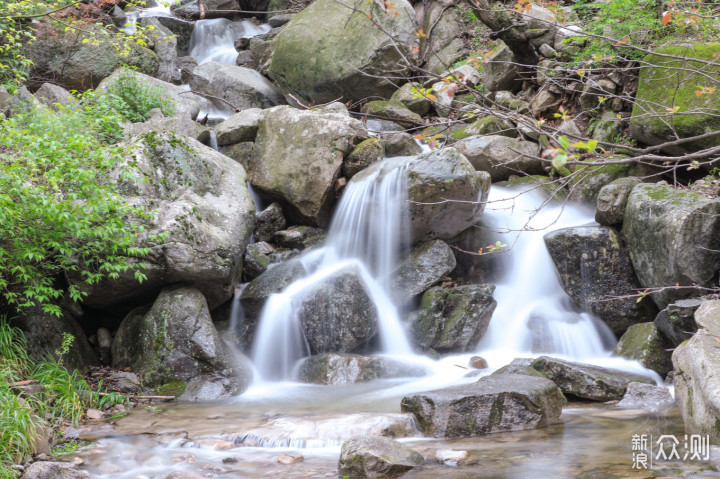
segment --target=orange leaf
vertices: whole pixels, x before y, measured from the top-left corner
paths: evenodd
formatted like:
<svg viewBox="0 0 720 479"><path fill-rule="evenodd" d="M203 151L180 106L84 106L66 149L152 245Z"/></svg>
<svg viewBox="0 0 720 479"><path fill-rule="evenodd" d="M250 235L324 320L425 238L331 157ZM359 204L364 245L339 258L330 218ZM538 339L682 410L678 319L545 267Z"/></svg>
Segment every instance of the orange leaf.
<svg viewBox="0 0 720 479"><path fill-rule="evenodd" d="M671 14L672 13L668 12L664 14L662 18L662 22L664 26L667 26L668 24L671 20Z"/></svg>
<svg viewBox="0 0 720 479"><path fill-rule="evenodd" d="M693 93L695 93L696 97L698 97L702 96L703 92L701 90L697 90Z"/></svg>

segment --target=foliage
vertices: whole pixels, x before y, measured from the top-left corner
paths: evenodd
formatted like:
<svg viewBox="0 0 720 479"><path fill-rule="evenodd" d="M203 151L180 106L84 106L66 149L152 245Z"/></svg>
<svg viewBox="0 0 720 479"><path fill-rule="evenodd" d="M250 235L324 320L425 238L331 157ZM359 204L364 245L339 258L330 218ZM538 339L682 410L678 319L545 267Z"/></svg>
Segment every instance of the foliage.
<svg viewBox="0 0 720 479"><path fill-rule="evenodd" d="M0 261L0 296L13 307L28 307L38 304L47 312L59 315L60 311L55 301L63 295L63 286L57 280L58 276L70 272L90 285L104 278L117 278L120 272L132 270L139 281L145 279L140 269L145 265L131 263L127 257L147 255L149 249L135 247L143 227L128 218L145 218L147 213L124 202L110 176L114 169L118 169L124 156L131 154L127 149L113 143L119 131L120 117L111 110L105 102L90 102L81 97L79 105L54 111L43 108L29 109L0 122ZM67 290L72 300L80 301L84 294L76 285L70 285Z"/></svg>
<svg viewBox="0 0 720 479"><path fill-rule="evenodd" d="M149 119L149 113L152 109L159 108L165 116L170 116L176 113L175 103L166 96L162 88L158 86L144 84L128 70L125 70L117 79L108 85L106 97L108 105L113 108L122 116L130 122L142 122Z"/></svg>

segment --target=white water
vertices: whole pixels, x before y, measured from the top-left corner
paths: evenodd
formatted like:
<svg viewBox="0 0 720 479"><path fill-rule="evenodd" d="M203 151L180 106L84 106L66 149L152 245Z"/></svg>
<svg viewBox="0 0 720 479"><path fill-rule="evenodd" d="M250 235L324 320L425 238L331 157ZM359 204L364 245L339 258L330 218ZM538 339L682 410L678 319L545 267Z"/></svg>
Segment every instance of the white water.
<svg viewBox="0 0 720 479"><path fill-rule="evenodd" d="M237 57L237 52L234 46L235 41L241 38L250 38L268 32L270 27L264 24L259 26L249 21L234 22L223 18L205 20L198 20L195 24L190 42L190 55L200 64L208 62L216 62L234 65Z"/></svg>

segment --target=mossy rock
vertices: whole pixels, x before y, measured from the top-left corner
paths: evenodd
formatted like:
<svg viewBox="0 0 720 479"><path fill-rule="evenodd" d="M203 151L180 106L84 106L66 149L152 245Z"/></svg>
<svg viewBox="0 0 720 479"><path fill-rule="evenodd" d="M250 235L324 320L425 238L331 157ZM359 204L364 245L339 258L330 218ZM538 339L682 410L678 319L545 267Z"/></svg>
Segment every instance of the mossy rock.
<svg viewBox="0 0 720 479"><path fill-rule="evenodd" d="M415 126L422 123L422 117L416 113L412 111L401 102L392 100L390 101L377 100L366 103L362 108L362 112L372 116L375 116L385 120L390 120L405 126Z"/></svg>
<svg viewBox="0 0 720 479"><path fill-rule="evenodd" d="M487 116L477 120L468 126L455 130L450 133L450 137L455 140L460 140L477 135L500 135L512 138L517 137L517 132L513 126L507 124L495 116Z"/></svg>
<svg viewBox="0 0 720 479"><path fill-rule="evenodd" d="M561 187L558 182L551 180L549 177L541 175L530 175L526 176L521 176L497 183L496 186L506 187L520 189L525 191L530 189L542 192L545 195L552 198L557 201L564 201L567 197L567 190Z"/></svg>
<svg viewBox="0 0 720 479"><path fill-rule="evenodd" d="M638 361L645 367L653 370L664 377L672 368L671 354L667 349L668 345L657 329L653 322L646 322L630 326L620 339L616 348L613 354L629 359L633 359Z"/></svg>
<svg viewBox="0 0 720 479"><path fill-rule="evenodd" d="M605 186L620 178L631 176L634 171L634 164L630 163L626 164L613 164L598 166L576 166L574 171L568 183L569 193L568 200L595 205L600 191Z"/></svg>
<svg viewBox="0 0 720 479"><path fill-rule="evenodd" d="M695 95L701 86L720 89L720 66L717 62L717 57L720 52L720 43L694 43L661 47L644 58L640 73L637 95L630 123L631 132L634 138L646 144L656 145L675 140L675 132L682 139L720 130L720 116L716 115L720 108L720 94L709 94ZM672 147L663 148L669 153L682 154L720 145L720 135ZM669 58L661 55L670 55L687 58ZM712 66L692 59L715 63ZM677 112L666 110L676 108Z"/></svg>

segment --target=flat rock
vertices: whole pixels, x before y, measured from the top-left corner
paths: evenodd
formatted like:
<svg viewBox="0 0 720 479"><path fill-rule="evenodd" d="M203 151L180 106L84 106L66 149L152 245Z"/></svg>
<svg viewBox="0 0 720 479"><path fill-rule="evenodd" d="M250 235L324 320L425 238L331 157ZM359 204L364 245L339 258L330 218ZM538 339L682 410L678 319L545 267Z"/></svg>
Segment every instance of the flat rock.
<svg viewBox="0 0 720 479"><path fill-rule="evenodd" d="M362 435L350 438L342 445L338 466L340 476L373 478L393 476L408 471L421 464L423 459L420 454L401 443L387 437Z"/></svg>

